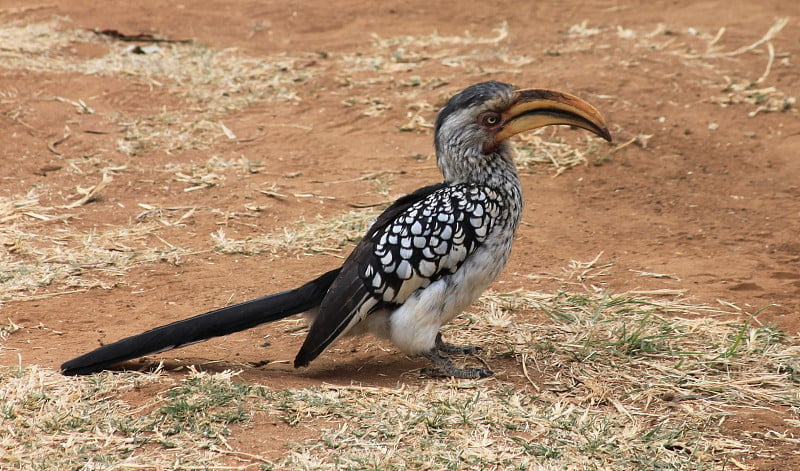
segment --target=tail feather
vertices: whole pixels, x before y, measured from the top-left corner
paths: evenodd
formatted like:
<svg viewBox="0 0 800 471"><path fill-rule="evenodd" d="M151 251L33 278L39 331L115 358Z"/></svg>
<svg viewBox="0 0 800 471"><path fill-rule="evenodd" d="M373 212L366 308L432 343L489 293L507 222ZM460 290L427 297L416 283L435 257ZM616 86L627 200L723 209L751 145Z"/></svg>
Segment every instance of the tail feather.
<svg viewBox="0 0 800 471"><path fill-rule="evenodd" d="M214 337L227 335L309 310L319 305L339 271L338 269L326 273L298 288L255 299L202 314L153 329L98 348L64 363L61 367L62 375L84 375L100 371L111 365L143 356L173 349L204 341Z"/></svg>

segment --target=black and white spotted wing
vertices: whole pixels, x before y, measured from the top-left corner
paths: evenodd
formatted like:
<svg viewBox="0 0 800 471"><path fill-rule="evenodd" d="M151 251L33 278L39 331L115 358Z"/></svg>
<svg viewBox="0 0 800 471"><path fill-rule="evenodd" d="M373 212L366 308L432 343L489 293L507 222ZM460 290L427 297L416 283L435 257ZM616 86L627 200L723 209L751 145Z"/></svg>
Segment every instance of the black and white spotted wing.
<svg viewBox="0 0 800 471"><path fill-rule="evenodd" d="M295 366L305 366L352 326L377 309L401 304L417 289L424 288L441 277L455 272L461 265L486 239L499 219L503 202L499 195L491 188L472 185L450 185L440 183L419 190L398 200L379 217L343 265L339 275L330 288L295 360Z"/></svg>
<svg viewBox="0 0 800 471"><path fill-rule="evenodd" d="M454 185L443 187L416 202L394 217L392 221L370 230L367 236L372 243L372 256L363 261L359 274L370 292L377 298L388 303L401 304L417 289L424 288L441 277L455 272L461 265L486 239L499 219L502 201L494 190L476 185Z"/></svg>

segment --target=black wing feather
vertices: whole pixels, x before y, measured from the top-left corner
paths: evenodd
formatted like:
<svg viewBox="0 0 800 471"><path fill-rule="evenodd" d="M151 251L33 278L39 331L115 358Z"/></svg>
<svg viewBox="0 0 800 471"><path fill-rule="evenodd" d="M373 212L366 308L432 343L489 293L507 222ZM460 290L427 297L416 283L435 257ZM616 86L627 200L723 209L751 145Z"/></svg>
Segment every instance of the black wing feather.
<svg viewBox="0 0 800 471"><path fill-rule="evenodd" d="M366 314L388 304L373 294L367 287L359 273L367 261L374 257L374 245L373 236L413 205L448 185L442 182L424 187L402 197L381 213L343 265L341 271L332 285L326 296L303 344L294 361L294 367L306 366L323 352L326 348L343 334L359 312ZM361 311L365 303L371 303L366 312Z"/></svg>
<svg viewBox="0 0 800 471"><path fill-rule="evenodd" d="M366 247L362 241L343 266L339 275L332 285L325 297L294 362L295 367L306 366L317 357L332 343L344 333L359 313L365 315L378 307L378 301L366 288L357 273L358 263L353 262Z"/></svg>

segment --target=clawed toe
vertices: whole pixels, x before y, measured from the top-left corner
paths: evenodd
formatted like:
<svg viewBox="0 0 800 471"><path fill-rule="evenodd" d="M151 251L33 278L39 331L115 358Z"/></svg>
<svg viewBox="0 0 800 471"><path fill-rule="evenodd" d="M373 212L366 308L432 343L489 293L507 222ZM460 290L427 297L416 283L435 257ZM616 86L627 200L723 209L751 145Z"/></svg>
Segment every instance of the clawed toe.
<svg viewBox="0 0 800 471"><path fill-rule="evenodd" d="M465 368L463 369L455 367L446 372L438 368L421 368L421 374L434 378L439 378L450 377L462 379L477 379L486 378L494 375L494 371L483 368Z"/></svg>
<svg viewBox="0 0 800 471"><path fill-rule="evenodd" d="M426 358L434 364L435 368L423 368L422 373L428 376L435 377L450 377L464 379L475 379L484 378L494 375L492 371L486 368L459 368L454 365L449 357L442 353L438 346L422 354Z"/></svg>
<svg viewBox="0 0 800 471"><path fill-rule="evenodd" d="M436 348L440 351L444 353L451 354L459 354L474 355L482 351L482 348L478 346L463 346L451 344L444 341L440 332L436 337Z"/></svg>

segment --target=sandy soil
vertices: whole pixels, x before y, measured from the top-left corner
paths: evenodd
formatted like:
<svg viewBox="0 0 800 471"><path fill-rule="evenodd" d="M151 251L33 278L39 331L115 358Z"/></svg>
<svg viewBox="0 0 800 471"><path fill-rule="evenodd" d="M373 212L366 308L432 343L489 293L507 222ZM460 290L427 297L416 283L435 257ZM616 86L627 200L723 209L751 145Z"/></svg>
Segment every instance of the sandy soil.
<svg viewBox="0 0 800 471"><path fill-rule="evenodd" d="M573 2L484 2L465 8L453 2L420 1L380 3L352 0L336 2L180 1L105 2L101 10L77 0L31 6L0 1L2 21L42 21L61 16L71 27L107 29L197 41L212 49L235 48L236 54L257 58L293 57L304 78L292 87L296 99L263 101L216 116L237 139L228 139L217 127L207 144L170 149L156 146L131 155L118 147L125 132L115 116L156 116L163 110L203 111L200 102L139 78L1 68L3 197L41 188L44 203L61 206L75 199L75 187L97 184L103 167L126 164L96 201L71 210L69 230L88 231L135 225L143 206L199 208L179 224L161 228L142 243L187 248L179 263L147 263L100 278L109 287L52 296L64 286L38 287L35 298L6 301L2 316L27 327L8 341L25 362L52 367L96 345L225 304L292 287L340 263L343 253L228 255L214 251L211 235L222 228L229 238L243 239L306 220L333 217L358 205L384 201L440 179L433 160L429 130L399 131L417 113L430 123L446 97L471 83L494 78L518 85L563 89L588 99L606 115L617 145L639 138L617 151L603 144L589 162L556 175L551 167L521 170L527 206L511 262L493 289L555 290L559 283L544 275L557 274L571 259L611 264L595 284L613 291L682 289L687 302L701 304L734 303L743 313L791 334L800 333L800 122L795 108L757 111L760 103L725 85L754 82L768 71L762 82L752 86L785 101L800 89L796 63L800 33L795 24L800 8L791 1L765 0L756 7L746 1ZM340 345L304 371L286 365L300 344L302 332L287 336L268 326L167 354L167 366L213 363L207 368L223 368L268 360L270 365L248 369L243 375L281 386L358 382L376 385L419 380L406 374L424 362L396 356L390 346L376 343ZM432 58L396 56L390 70L345 69L341 57L375 54L377 39L427 35L493 37L506 21L508 36L494 45L451 45L460 54L494 49L495 54L469 56L457 67L435 57L435 47L405 48ZM212 156L266 163L256 173L229 171L213 186L192 192L163 168L176 163L203 165ZM775 54L771 65L765 44L736 55L699 57L721 26L727 29L716 45L726 53L757 42L780 17L790 17L790 25L772 40ZM98 41L64 46L64 55L80 61L103 56L109 46ZM768 427L782 419L765 414L734 419L731 425L743 431ZM55 96L84 101L95 113L81 113ZM260 192L270 188L289 197L277 199ZM383 171L381 183L359 179ZM18 356L5 354L0 364L16 364ZM259 347L263 335L271 335L271 348ZM385 57L402 46L380 48ZM588 19L584 29L568 29ZM782 469L766 461L762 469ZM578 133L561 131L569 139Z"/></svg>

